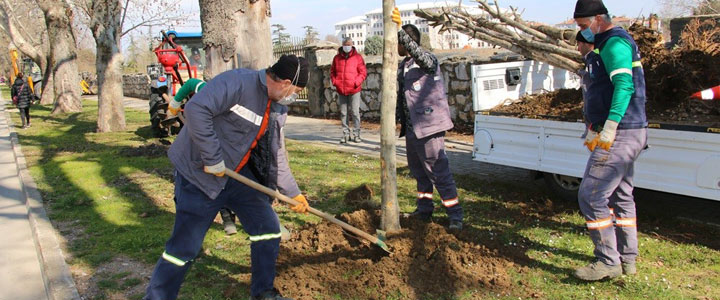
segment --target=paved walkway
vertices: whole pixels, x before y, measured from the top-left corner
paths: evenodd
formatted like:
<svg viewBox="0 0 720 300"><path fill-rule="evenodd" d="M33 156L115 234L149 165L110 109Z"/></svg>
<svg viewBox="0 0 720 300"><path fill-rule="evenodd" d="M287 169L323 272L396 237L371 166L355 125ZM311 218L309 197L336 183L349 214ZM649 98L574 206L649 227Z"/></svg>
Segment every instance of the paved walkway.
<svg viewBox="0 0 720 300"><path fill-rule="evenodd" d="M338 144L342 134L342 129L338 121L294 116L289 116L284 129L286 138L296 140L310 142L320 145L332 147L344 151L380 157L380 130L362 130L363 143L356 143ZM446 152L449 158L451 171L456 174L473 174L477 176L510 181L524 181L530 176L530 172L521 169L484 163L472 160L472 144L446 139ZM399 138L396 144L398 166L407 164L405 142L405 138Z"/></svg>
<svg viewBox="0 0 720 300"><path fill-rule="evenodd" d="M34 241L29 218L29 212L24 195L12 145L10 133L9 116L6 110L6 101L0 101L0 237L0 279L0 300L21 299L31 300L36 299L49 299L45 287L42 274L40 260Z"/></svg>

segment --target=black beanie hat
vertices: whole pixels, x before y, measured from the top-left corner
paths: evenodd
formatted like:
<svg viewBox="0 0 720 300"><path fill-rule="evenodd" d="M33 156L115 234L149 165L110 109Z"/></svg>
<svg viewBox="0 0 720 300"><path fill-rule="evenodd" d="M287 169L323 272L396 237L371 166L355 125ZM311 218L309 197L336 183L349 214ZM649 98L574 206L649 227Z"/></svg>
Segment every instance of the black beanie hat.
<svg viewBox="0 0 720 300"><path fill-rule="evenodd" d="M577 42L581 42L589 44L594 44L590 42L581 34L581 30L580 32L579 30L576 36L576 40Z"/></svg>
<svg viewBox="0 0 720 300"><path fill-rule="evenodd" d="M578 0L575 9L573 18L579 18L590 17L598 15L607 14L608 12L607 8L603 4L602 0Z"/></svg>
<svg viewBox="0 0 720 300"><path fill-rule="evenodd" d="M287 79L294 83L294 85L302 88L307 86L309 74L308 75L309 67L306 59L302 57L298 57L294 55L283 55L271 68L272 72L280 79ZM298 64L300 67L299 74L297 74L297 81L295 81L295 77L298 72Z"/></svg>

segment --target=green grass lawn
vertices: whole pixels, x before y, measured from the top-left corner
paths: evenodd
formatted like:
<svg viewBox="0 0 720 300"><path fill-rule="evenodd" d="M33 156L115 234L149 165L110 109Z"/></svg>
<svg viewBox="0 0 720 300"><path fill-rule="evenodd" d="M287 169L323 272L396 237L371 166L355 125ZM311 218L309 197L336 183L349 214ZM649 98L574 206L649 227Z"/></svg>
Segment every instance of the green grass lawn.
<svg viewBox="0 0 720 300"><path fill-rule="evenodd" d="M133 270L120 270L123 263L149 271L158 258L172 229L174 213L172 167L166 157L137 155L141 148L158 142L150 133L146 112L127 110L127 131L115 133L96 133L97 102L85 101L83 113L50 115L50 107L34 106L31 111L33 127L24 130L16 129L32 175L37 182L50 217L68 241L69 262L75 275L86 273L95 287L93 297L99 299L140 299L147 279ZM720 252L716 243L690 242L674 238L686 228L672 220L641 227L640 242L639 275L589 284L572 279L570 275L573 268L588 262L592 259L592 245L584 227L584 221L576 210L576 204L563 202L536 184L518 185L483 181L471 176L457 176L459 192L464 201L467 231L473 238L515 263L510 271L517 288L517 294L505 299L531 298L530 290L536 298L551 299L720 299ZM375 201L380 201L380 163L374 159L288 140L292 168L302 190L307 192L313 206L335 214L349 211L342 202L345 192L366 182L376 191ZM203 252L192 268L181 291L181 299L246 299L248 290L249 244L243 232L228 239L218 223L210 229L204 243ZM414 183L406 167L398 170L398 193L402 211L412 211L415 194ZM297 226L321 221L313 216L298 216L282 207L279 212L282 221ZM693 227L694 232L704 232L717 239L718 229ZM475 299L474 295L493 296L481 291L466 291L467 299ZM14 123L20 122L15 109L8 107ZM317 299L332 299L331 295L317 295ZM387 296L402 299L402 295Z"/></svg>

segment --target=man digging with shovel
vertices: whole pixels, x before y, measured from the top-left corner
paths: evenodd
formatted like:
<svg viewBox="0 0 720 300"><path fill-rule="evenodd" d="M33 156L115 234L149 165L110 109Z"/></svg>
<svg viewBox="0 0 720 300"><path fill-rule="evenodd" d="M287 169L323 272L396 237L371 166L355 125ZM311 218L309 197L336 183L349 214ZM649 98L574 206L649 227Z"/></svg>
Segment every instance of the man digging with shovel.
<svg viewBox="0 0 720 300"><path fill-rule="evenodd" d="M308 80L308 67L306 59L292 55L282 57L271 68L264 70L237 69L222 73L209 82L185 106L185 125L168 152L169 157L176 169L175 174L176 216L173 232L153 272L145 299L175 299L191 263L200 250L204 237L220 208L226 206L236 212L251 242L251 299L284 299L274 287L275 269L281 235L280 226L269 197L246 185L225 176L226 165L253 181L279 190L301 204L291 207L295 212L306 213L309 207L290 171L281 136L281 129L287 117L287 104L292 103Z"/></svg>

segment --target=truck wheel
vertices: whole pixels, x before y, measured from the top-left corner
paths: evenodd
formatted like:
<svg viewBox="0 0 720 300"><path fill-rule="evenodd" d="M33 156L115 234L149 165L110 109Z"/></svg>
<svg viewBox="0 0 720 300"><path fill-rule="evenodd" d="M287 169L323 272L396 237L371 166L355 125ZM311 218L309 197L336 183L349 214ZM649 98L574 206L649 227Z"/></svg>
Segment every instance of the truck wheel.
<svg viewBox="0 0 720 300"><path fill-rule="evenodd" d="M151 93L149 101L149 110L151 126L151 130L155 136L160 138L168 136L168 129L160 127L160 123L162 120L161 113L164 113L160 107L160 105L164 103L164 99L157 93Z"/></svg>
<svg viewBox="0 0 720 300"><path fill-rule="evenodd" d="M578 193L581 181L581 178L572 177L558 174L548 173L543 173L544 179L549 188L555 192L559 197L566 201L571 202L577 202L578 198Z"/></svg>

